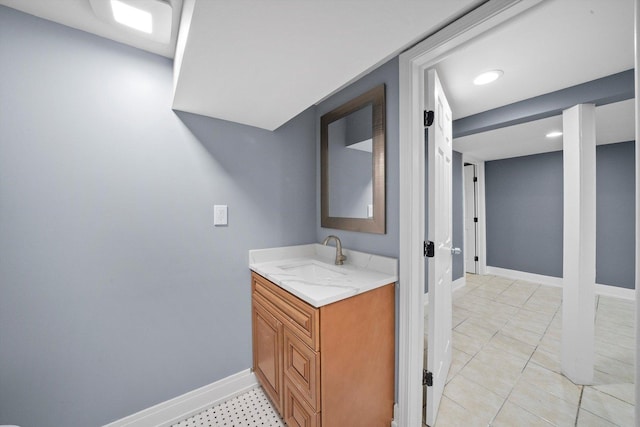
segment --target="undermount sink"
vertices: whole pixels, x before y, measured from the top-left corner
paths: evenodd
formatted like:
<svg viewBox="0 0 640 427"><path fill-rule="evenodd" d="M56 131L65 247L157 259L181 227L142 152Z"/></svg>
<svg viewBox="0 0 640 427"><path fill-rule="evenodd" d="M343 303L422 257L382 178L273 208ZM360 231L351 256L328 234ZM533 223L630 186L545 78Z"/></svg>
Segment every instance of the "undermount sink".
<svg viewBox="0 0 640 427"><path fill-rule="evenodd" d="M397 259L345 249L343 254L348 257L343 265L334 265L336 248L316 243L312 244L286 247L251 250L249 254L251 270L288 292L317 308L360 294L397 281Z"/></svg>
<svg viewBox="0 0 640 427"><path fill-rule="evenodd" d="M334 270L321 265L315 262L309 262L309 263L289 265L281 265L277 267L288 273L296 276L303 280L314 282L335 278L344 277L345 273Z"/></svg>

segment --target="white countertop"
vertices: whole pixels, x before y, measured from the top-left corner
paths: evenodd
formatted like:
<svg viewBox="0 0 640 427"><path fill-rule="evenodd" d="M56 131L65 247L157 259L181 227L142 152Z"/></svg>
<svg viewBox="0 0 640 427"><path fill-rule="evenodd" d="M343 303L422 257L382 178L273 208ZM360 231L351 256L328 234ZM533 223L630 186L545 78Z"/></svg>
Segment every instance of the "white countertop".
<svg viewBox="0 0 640 427"><path fill-rule="evenodd" d="M343 265L334 265L336 250L334 246L325 246L317 243L305 245L253 250L249 251L250 269L315 307L321 307L394 282L398 281L398 266L397 259L350 250L343 248L342 251L347 257Z"/></svg>

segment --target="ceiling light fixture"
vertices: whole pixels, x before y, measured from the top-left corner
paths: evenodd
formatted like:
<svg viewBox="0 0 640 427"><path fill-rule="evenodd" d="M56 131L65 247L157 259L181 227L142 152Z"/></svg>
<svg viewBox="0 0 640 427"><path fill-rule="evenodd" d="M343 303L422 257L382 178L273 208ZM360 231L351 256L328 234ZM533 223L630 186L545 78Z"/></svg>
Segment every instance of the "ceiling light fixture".
<svg viewBox="0 0 640 427"><path fill-rule="evenodd" d="M152 15L150 12L140 9L118 0L111 0L111 6L114 19L119 23L143 32L150 34L153 32L153 20Z"/></svg>
<svg viewBox="0 0 640 427"><path fill-rule="evenodd" d="M546 134L546 138L554 138L559 137L563 135L563 132L559 131L553 131Z"/></svg>
<svg viewBox="0 0 640 427"><path fill-rule="evenodd" d="M502 70L492 70L483 73L477 76L472 82L476 85L484 85L492 82L500 78L504 74Z"/></svg>
<svg viewBox="0 0 640 427"><path fill-rule="evenodd" d="M88 0L97 18L110 25L118 28L119 37L114 38L114 40L128 40L144 38L157 43L170 44L172 33L173 10L170 3L166 0Z"/></svg>

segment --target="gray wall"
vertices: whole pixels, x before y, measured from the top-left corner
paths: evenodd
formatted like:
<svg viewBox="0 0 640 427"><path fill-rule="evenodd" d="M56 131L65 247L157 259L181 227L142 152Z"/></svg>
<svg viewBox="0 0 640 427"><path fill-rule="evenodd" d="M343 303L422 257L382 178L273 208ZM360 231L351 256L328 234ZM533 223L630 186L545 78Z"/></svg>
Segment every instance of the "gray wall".
<svg viewBox="0 0 640 427"><path fill-rule="evenodd" d="M631 142L598 146L596 160L597 185L596 276L596 283L618 286L634 290L635 258L635 142Z"/></svg>
<svg viewBox="0 0 640 427"><path fill-rule="evenodd" d="M563 178L562 151L487 162L485 166L487 265L550 276L562 277L563 203Z"/></svg>
<svg viewBox="0 0 640 427"><path fill-rule="evenodd" d="M488 162L485 165L487 237L487 265L562 278L563 212L563 175L562 152L549 153ZM635 187L634 142L625 142L616 144L598 146L596 151L597 173L597 211L596 236L597 240L596 283L634 289L635 223Z"/></svg>
<svg viewBox="0 0 640 427"><path fill-rule="evenodd" d="M317 219L317 240L322 241L328 234L334 234L339 237L346 248L393 257L399 257L399 115L398 58L396 57L332 96L318 105L316 111L316 123L319 129L321 116L380 84L384 83L386 87L385 95L386 99L386 224L387 231L384 235L330 229L321 227L319 208L316 215ZM317 184L318 191L317 202L319 207L320 185L319 171L320 163L320 144L318 131L317 156L318 173Z"/></svg>
<svg viewBox="0 0 640 427"><path fill-rule="evenodd" d="M171 111L172 65L169 60L0 6L0 331L0 423L14 423L24 427L97 426L251 367L250 290L247 250L255 248L306 243L316 240L316 162L315 111L309 110L274 132ZM213 204L229 205L229 226L213 227Z"/></svg>

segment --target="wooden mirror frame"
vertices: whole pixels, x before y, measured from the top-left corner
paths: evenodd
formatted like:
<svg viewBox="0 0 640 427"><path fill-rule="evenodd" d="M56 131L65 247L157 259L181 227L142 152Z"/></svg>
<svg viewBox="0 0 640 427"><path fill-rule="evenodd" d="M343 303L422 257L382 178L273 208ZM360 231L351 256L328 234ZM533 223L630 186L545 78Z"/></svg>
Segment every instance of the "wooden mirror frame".
<svg viewBox="0 0 640 427"><path fill-rule="evenodd" d="M321 227L352 231L382 234L386 233L385 155L385 134L386 130L385 119L385 84L376 87L335 109L321 116ZM358 218L336 217L329 216L329 139L329 125L333 122L341 119L356 111L366 107L369 103L372 107L372 164L373 218Z"/></svg>

